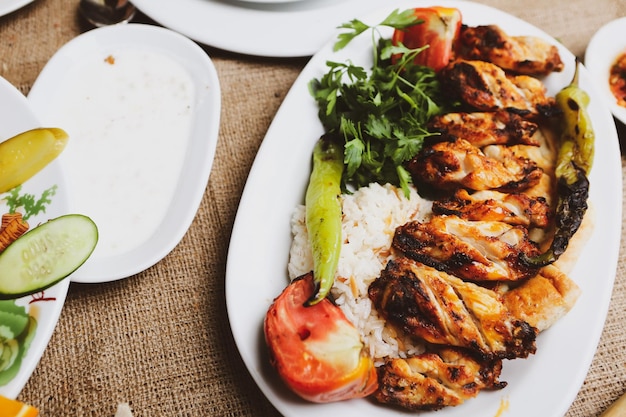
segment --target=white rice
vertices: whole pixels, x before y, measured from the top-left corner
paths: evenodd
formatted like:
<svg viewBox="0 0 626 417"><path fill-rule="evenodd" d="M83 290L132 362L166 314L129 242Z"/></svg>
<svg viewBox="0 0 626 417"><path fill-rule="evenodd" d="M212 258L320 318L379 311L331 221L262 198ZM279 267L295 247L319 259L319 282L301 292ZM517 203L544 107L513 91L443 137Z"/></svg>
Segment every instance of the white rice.
<svg viewBox="0 0 626 417"><path fill-rule="evenodd" d="M392 327L377 312L368 296L368 287L379 275L392 255L390 249L394 232L397 227L411 220L423 220L431 208L430 202L420 198L413 188L409 199L405 198L401 190L389 185L372 184L351 194L342 195L343 221L343 239L338 270L332 292L336 302L360 332L363 340L375 362L379 364L386 358L403 357L423 351L422 346L412 344L408 339L400 337ZM293 237L288 268L291 279L311 271L313 267L312 257L305 224L305 206L298 206L294 212L291 225Z"/></svg>

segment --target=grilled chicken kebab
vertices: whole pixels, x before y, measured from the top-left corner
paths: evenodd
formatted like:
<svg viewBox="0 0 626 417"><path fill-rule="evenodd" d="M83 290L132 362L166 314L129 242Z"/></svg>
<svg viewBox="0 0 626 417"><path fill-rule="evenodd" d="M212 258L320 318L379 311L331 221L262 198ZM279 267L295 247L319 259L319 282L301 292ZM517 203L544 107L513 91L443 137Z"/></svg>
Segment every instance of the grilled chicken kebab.
<svg viewBox="0 0 626 417"><path fill-rule="evenodd" d="M359 332L331 299L322 294L318 303L305 303L321 287L314 272L295 279L272 304L266 317L264 331L270 349L272 362L290 388L308 401L325 402L372 396L379 402L409 410L435 410L463 403L483 390L498 390L508 383L499 379L504 361L528 357L536 352L536 337L569 312L581 291L556 262L529 262L550 250L559 230L562 189L557 187L560 143L555 129L562 118L561 96L551 97L539 77L564 68L557 48L542 39L528 36L510 36L496 25L475 26L461 25L460 11L448 7L415 8L415 17L422 24L396 28L391 42L401 41L406 48L430 47L426 55L404 55L421 66L430 67L454 112L429 116L427 134L420 152L408 154L411 159L394 168L403 175L402 190L412 182L421 196L431 199L432 209L426 217L396 227L390 248L384 247L386 264L363 295L397 340L401 351L369 358ZM340 178L333 177L333 190L327 194L336 209ZM368 128L387 134L382 122ZM393 131L393 135L405 138L406 132ZM324 90L322 103L327 103L328 91ZM326 216L315 217L327 225ZM330 218L340 220L339 210ZM337 283L329 280L325 289Z"/></svg>
<svg viewBox="0 0 626 417"><path fill-rule="evenodd" d="M407 165L420 192L428 192L434 199L431 218L424 222L412 221L396 229L392 247L397 255L370 286L369 295L380 314L402 331L426 342L428 352L413 357L391 359L379 368L379 388L374 397L379 401L412 410L433 410L461 403L484 389L500 389L507 383L498 381L503 359L523 358L534 353L536 335L551 326L573 306L580 292L575 283L554 265L539 268L520 262L521 255L531 257L540 253L553 234L556 193L554 174L557 144L551 130L553 117L558 115L554 98L547 95L544 85L536 76L562 70L563 66L556 47L534 37L511 37L495 25L473 27L463 26L460 36L460 47L455 60L439 72L440 82L451 99L460 102L463 111L436 116L430 122L430 129L437 133Z"/></svg>

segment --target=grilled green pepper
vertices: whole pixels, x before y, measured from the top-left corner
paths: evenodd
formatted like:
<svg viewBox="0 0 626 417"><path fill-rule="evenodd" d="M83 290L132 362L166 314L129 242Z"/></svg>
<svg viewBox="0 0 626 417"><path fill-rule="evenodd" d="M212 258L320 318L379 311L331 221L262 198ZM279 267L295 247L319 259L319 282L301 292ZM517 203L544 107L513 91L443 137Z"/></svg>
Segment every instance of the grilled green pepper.
<svg viewBox="0 0 626 417"><path fill-rule="evenodd" d="M557 160L556 173L557 178L565 178L568 185L574 184L578 179L577 171L582 171L585 175L589 175L593 162L595 136L587 109L590 100L588 94L578 86L579 71L577 66L572 83L560 91L555 97L557 105L563 113L563 130L561 138L561 143Z"/></svg>
<svg viewBox="0 0 626 417"><path fill-rule="evenodd" d="M523 262L531 266L538 267L545 266L554 262L564 253L572 236L576 233L582 221L588 207L587 202L589 191L589 183L588 178L593 162L595 136L590 117L587 111L589 100L588 94L578 86L579 65L578 61L572 82L556 94L556 104L563 113L559 152L557 158L556 172L558 201L555 222L555 234L550 247L545 253L530 258L522 256Z"/></svg>
<svg viewBox="0 0 626 417"><path fill-rule="evenodd" d="M338 264L342 239L342 213L340 197L341 191L341 182L343 171L343 147L328 135L324 135L317 142L313 151L313 166L305 196L306 213L305 217L313 258L313 269L315 288L313 295L306 301L305 305L313 305L324 299L328 294L333 284Z"/></svg>

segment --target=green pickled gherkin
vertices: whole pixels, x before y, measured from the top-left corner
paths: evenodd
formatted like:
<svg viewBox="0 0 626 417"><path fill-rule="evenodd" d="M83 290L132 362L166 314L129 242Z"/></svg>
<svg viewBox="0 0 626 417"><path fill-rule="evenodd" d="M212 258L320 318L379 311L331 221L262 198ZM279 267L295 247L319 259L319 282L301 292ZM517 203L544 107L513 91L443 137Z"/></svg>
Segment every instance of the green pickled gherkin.
<svg viewBox="0 0 626 417"><path fill-rule="evenodd" d="M324 135L317 142L313 151L313 166L305 196L305 218L309 241L312 251L315 289L312 296L306 301L305 305L313 305L324 299L328 294L333 284L339 260L342 238L341 184L344 166L343 161L343 147L329 135Z"/></svg>
<svg viewBox="0 0 626 417"><path fill-rule="evenodd" d="M0 193L3 193L25 182L44 168L62 152L68 140L68 134L60 128L36 128L31 130L23 132L0 143Z"/></svg>

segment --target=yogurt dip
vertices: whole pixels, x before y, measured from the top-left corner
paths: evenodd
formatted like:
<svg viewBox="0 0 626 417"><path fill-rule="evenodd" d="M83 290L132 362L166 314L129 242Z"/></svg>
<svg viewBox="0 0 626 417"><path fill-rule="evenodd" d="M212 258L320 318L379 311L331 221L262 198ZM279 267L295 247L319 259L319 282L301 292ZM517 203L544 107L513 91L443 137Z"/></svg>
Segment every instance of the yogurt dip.
<svg viewBox="0 0 626 417"><path fill-rule="evenodd" d="M157 232L159 225L163 222L182 170L189 139L194 105L194 85L191 77L184 68L172 59L159 53L136 49L124 49L108 55L91 56L75 67L64 77L62 98L50 116L71 135L66 148L60 157L68 183L71 210L90 216L99 227L100 238L92 258L112 256L135 249Z"/></svg>

